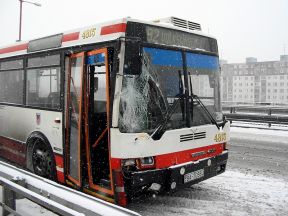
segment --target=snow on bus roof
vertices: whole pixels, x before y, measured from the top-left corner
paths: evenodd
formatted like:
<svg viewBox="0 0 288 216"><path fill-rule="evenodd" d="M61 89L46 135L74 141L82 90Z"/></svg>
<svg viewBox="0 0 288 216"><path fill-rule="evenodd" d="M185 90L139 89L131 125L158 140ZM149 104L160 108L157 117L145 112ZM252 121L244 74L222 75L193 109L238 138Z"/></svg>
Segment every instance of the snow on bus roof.
<svg viewBox="0 0 288 216"><path fill-rule="evenodd" d="M157 23L150 21L146 21L134 19L128 17L120 19L103 23L97 24L92 25L76 29L70 30L57 34L44 37L37 38L32 40L26 41L17 42L8 46L0 47L0 58L10 57L15 56L26 54L29 52L34 52L46 50L51 50L57 48L62 48L95 43L100 42L110 41L125 36L127 22L134 22L152 25L182 31L199 35L207 37L214 38L212 36L196 30L191 30L178 27L171 24L163 23Z"/></svg>

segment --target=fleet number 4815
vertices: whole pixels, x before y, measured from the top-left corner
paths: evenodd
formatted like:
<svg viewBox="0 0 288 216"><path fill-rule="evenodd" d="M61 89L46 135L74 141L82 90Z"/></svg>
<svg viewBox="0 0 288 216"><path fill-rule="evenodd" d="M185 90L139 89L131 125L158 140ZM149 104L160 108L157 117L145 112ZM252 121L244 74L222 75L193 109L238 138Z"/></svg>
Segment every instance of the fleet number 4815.
<svg viewBox="0 0 288 216"><path fill-rule="evenodd" d="M92 29L85 30L82 34L82 38L85 39L93 37L95 37L96 33L96 28L90 28Z"/></svg>
<svg viewBox="0 0 288 216"><path fill-rule="evenodd" d="M214 140L215 142L219 142L226 141L226 133L219 133L215 135Z"/></svg>

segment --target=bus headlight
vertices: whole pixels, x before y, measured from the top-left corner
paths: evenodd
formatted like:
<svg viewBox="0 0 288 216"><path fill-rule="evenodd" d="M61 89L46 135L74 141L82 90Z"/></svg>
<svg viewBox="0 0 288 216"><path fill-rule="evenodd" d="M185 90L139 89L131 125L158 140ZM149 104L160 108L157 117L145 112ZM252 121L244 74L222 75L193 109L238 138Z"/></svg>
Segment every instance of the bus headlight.
<svg viewBox="0 0 288 216"><path fill-rule="evenodd" d="M152 157L146 157L144 158L140 158L140 163L142 167L145 166L153 166L154 164L154 158Z"/></svg>
<svg viewBox="0 0 288 216"><path fill-rule="evenodd" d="M137 159L137 167L140 169L154 168L155 166L154 158L152 157L143 157L145 158L141 158Z"/></svg>

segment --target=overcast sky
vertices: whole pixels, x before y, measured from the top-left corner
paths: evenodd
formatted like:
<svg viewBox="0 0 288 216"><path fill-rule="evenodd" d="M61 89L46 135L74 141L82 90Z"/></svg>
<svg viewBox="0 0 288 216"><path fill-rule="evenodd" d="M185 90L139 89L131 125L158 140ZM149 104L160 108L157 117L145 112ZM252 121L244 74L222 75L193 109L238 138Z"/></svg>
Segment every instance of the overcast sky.
<svg viewBox="0 0 288 216"><path fill-rule="evenodd" d="M286 54L288 54L288 0L172 0L145 0L141 1L133 0L30 0L42 4L41 8L27 3L23 3L23 22L22 39L27 40L93 24L129 16L136 19L151 20L170 16L174 16L198 22L202 25L203 31L211 34L218 39L220 58L228 60L230 63L235 62L244 62L247 56L257 57L258 61L279 60L279 56L284 53L284 47L286 43ZM0 0L0 46L6 45L14 42L18 39L19 17L19 0Z"/></svg>

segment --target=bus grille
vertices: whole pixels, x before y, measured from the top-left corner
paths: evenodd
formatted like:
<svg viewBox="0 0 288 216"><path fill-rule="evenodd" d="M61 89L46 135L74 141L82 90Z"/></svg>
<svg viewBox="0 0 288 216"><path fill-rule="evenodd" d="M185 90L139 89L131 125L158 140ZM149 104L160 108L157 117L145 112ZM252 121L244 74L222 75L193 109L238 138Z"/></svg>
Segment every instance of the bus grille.
<svg viewBox="0 0 288 216"><path fill-rule="evenodd" d="M206 138L206 132L201 132L197 133L194 133L190 134L180 135L180 142L183 142L193 140L201 139Z"/></svg>

